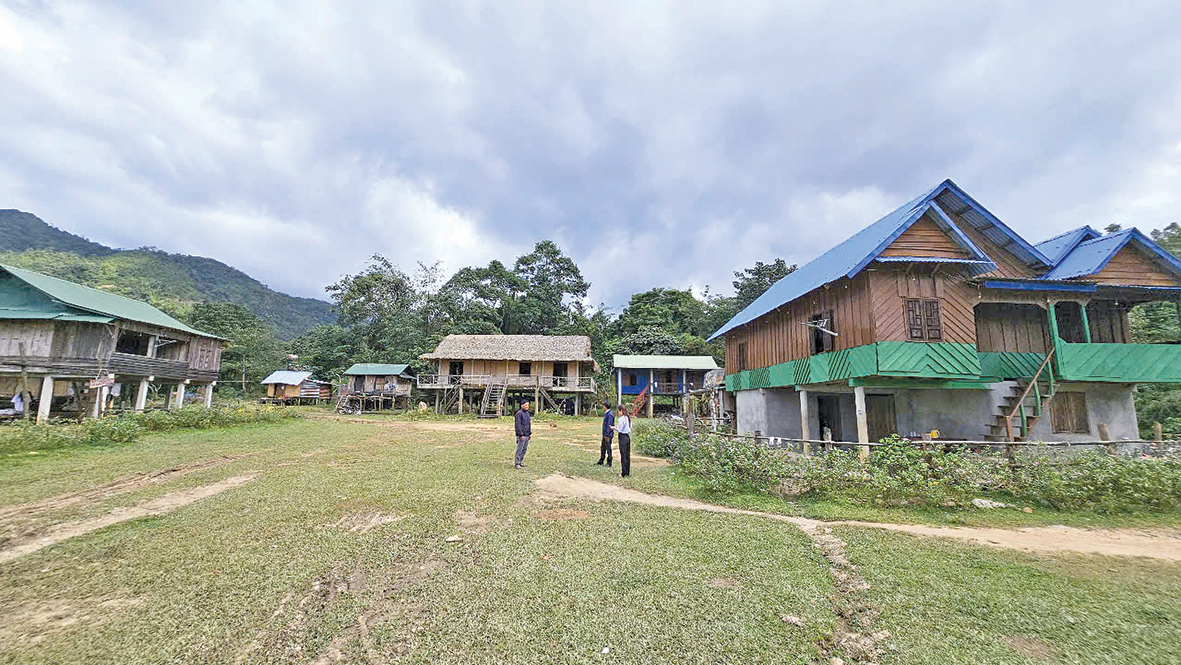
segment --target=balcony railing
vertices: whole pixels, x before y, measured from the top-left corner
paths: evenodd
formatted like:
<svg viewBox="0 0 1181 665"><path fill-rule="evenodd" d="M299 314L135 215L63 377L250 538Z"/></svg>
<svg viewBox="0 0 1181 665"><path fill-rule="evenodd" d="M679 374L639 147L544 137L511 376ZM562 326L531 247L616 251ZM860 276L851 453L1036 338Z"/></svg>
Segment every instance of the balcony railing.
<svg viewBox="0 0 1181 665"><path fill-rule="evenodd" d="M418 388L435 389L454 387L482 387L491 384L505 385L510 388L533 388L537 387L578 392L592 392L596 389L593 377L570 377L523 375L438 375L423 374L417 377Z"/></svg>

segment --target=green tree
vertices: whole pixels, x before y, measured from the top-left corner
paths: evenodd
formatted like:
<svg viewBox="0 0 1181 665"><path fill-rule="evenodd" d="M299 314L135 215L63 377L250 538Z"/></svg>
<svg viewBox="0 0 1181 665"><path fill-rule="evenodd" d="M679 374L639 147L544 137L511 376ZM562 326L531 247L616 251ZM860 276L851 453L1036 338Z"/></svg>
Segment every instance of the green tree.
<svg viewBox="0 0 1181 665"><path fill-rule="evenodd" d="M271 372L284 366L284 351L271 326L247 308L237 304L222 302L204 302L193 306L185 321L196 329L216 335L225 340L222 353L220 379L226 383L237 383L244 394L253 391L261 380Z"/></svg>
<svg viewBox="0 0 1181 665"><path fill-rule="evenodd" d="M756 262L754 266L734 273L735 279L732 283L736 291L735 313L746 307L782 278L798 269L796 264L789 265L781 258L777 258L771 263Z"/></svg>

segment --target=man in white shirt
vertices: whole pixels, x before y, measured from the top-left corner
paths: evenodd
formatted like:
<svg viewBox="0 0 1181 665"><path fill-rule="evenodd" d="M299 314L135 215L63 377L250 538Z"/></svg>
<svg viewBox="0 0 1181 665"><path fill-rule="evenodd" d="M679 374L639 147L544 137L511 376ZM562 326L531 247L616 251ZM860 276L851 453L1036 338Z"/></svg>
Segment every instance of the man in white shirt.
<svg viewBox="0 0 1181 665"><path fill-rule="evenodd" d="M618 435L618 443L621 465L621 477L628 477L630 474L630 418L623 404L617 406L617 414L615 424L613 428Z"/></svg>

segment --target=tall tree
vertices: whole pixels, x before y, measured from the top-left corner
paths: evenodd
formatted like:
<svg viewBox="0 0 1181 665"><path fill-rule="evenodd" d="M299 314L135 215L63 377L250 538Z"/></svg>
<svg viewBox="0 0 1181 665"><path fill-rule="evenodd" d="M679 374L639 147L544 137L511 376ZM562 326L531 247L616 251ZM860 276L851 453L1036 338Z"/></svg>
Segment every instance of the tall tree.
<svg viewBox="0 0 1181 665"><path fill-rule="evenodd" d="M770 263L756 262L754 266L734 273L735 279L732 283L736 291L736 306L738 311L746 307L779 280L798 269L796 264L789 265L780 257Z"/></svg>
<svg viewBox="0 0 1181 665"><path fill-rule="evenodd" d="M533 252L520 257L515 261L514 274L524 283L527 296L520 304L521 320L525 333L540 334L567 323L582 311L582 301L587 295L590 285L583 278L580 270L573 260L564 255L554 241L544 240L536 244Z"/></svg>

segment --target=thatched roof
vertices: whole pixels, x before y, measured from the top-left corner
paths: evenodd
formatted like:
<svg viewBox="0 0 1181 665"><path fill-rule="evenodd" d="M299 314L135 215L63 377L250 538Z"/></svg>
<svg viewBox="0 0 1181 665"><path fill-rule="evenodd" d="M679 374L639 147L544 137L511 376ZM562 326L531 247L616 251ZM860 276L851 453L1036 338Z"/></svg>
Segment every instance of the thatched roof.
<svg viewBox="0 0 1181 665"><path fill-rule="evenodd" d="M504 335L449 335L441 341L434 352L421 355L420 359L473 360L557 361L562 362L593 362L590 339L586 336Z"/></svg>

